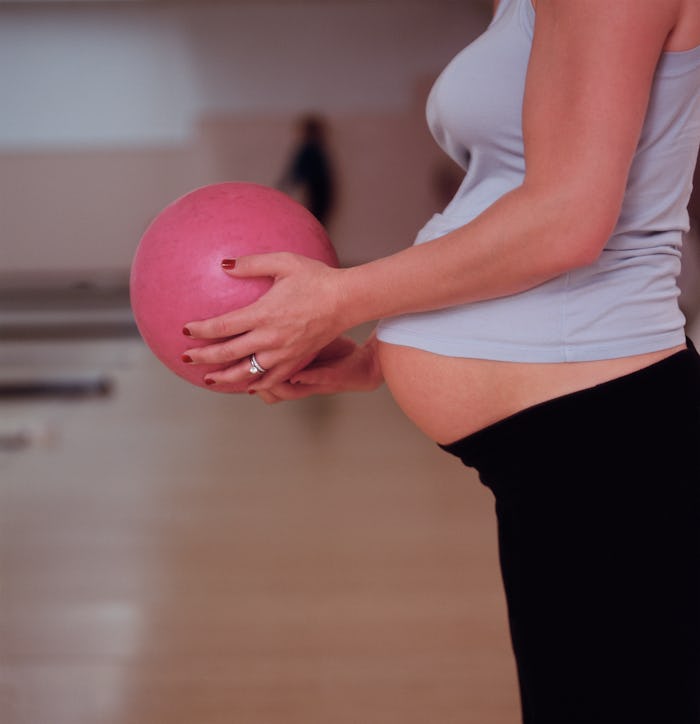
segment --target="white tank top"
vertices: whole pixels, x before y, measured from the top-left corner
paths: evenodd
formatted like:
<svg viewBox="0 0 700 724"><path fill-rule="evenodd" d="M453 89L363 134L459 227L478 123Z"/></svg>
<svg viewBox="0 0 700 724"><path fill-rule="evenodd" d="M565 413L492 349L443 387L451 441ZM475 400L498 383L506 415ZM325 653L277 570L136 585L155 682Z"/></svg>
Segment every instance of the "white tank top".
<svg viewBox="0 0 700 724"><path fill-rule="evenodd" d="M418 348L449 356L528 362L582 361L627 356L668 348L685 342L684 319L677 304L682 234L688 227L687 207L700 140L700 47L689 51L663 53L658 64L646 118L631 168L619 220L600 257L591 265L573 270L519 294L434 311L400 316L379 322L378 337L384 342ZM530 0L502 0L497 13L486 32L454 58L437 79L427 103L428 124L437 142L467 172L460 188L443 212L432 217L418 235L415 244L435 239L471 221L501 196L522 183L525 171L521 117L526 72L536 15Z"/></svg>

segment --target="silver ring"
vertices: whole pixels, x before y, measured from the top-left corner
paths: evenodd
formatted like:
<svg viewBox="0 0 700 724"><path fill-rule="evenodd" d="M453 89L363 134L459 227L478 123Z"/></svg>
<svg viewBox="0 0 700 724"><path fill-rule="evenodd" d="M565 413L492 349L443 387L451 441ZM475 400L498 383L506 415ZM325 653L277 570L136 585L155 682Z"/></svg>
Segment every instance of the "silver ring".
<svg viewBox="0 0 700 724"><path fill-rule="evenodd" d="M253 353L250 357L250 365L249 372L252 374L263 374L269 371L260 365Z"/></svg>

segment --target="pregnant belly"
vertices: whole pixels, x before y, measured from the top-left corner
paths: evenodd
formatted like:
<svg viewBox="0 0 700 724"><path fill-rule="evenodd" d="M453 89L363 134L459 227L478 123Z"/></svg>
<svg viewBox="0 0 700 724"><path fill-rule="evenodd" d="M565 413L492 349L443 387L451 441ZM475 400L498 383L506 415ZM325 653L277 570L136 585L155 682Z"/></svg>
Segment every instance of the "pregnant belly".
<svg viewBox="0 0 700 724"><path fill-rule="evenodd" d="M380 362L386 383L398 405L413 423L433 440L443 444L453 442L528 407L638 370L682 349L685 345L640 355L588 362L562 363L524 363L448 357L412 348L379 342L378 348Z"/></svg>

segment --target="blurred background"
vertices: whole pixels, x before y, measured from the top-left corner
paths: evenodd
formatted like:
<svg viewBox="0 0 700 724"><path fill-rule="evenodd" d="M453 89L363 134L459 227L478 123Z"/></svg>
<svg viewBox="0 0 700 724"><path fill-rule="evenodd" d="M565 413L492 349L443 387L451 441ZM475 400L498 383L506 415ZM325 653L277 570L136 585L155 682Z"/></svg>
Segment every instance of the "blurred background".
<svg viewBox="0 0 700 724"><path fill-rule="evenodd" d="M444 204L459 175L430 138L423 113L428 89L446 62L485 28L490 16L489 0L295 0L26 2L0 2L0 628L0 720L4 724L511 724L518 721L517 693L498 568L491 498L473 474L421 436L398 412L385 391L266 407L253 398L217 394L187 385L156 362L136 334L128 298L128 269L138 241L151 219L170 201L198 186L225 180L280 184L299 144L299 120L310 114L322 119L334 181L333 210L325 221L343 265L362 262L409 245L421 224Z"/></svg>
<svg viewBox="0 0 700 724"><path fill-rule="evenodd" d="M128 273L134 251L149 222L165 205L193 188L225 180L279 185L305 203L305 189L292 172L303 118L321 118L334 191L332 208L324 220L343 264L361 262L406 246L455 183L457 169L441 155L425 127L424 106L429 87L445 63L484 28L489 18L488 2L391 0L164 2L0 2L0 522L0 720L5 724L389 724L517 721L517 698L498 573L491 501L474 476L417 433L395 408L386 391L268 407L247 396L220 395L189 386L159 364L137 336L128 302Z"/></svg>
<svg viewBox="0 0 700 724"><path fill-rule="evenodd" d="M151 217L173 198L199 185L227 179L275 184L295 141L297 117L313 111L326 117L341 190L332 236L345 262L360 261L406 245L425 218L438 204L432 177L442 157L424 126L425 93L443 65L488 22L488 1L395 2L391 0L170 2L166 1L88 2L0 2L0 90L4 102L0 130L0 210L3 226L2 275L18 281L44 274L53 283L62 275L78 284L122 281L140 234Z"/></svg>

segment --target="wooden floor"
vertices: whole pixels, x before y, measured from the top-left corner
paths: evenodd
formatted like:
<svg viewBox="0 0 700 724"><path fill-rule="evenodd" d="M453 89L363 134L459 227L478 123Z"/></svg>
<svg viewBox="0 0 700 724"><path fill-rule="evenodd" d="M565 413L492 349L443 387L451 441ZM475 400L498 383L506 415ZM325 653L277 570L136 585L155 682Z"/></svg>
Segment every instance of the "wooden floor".
<svg viewBox="0 0 700 724"><path fill-rule="evenodd" d="M518 724L516 683L498 567L491 496L470 472L417 433L395 408L386 391L268 407L247 396L226 396L191 387L165 371L135 339L106 342L52 341L47 348L24 346L46 368L110 374L114 394L90 399L1 399L0 500L0 721L4 724ZM5 347L5 368L20 366L11 346Z"/></svg>

